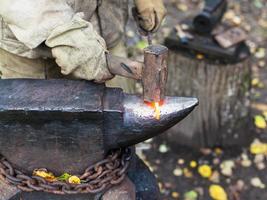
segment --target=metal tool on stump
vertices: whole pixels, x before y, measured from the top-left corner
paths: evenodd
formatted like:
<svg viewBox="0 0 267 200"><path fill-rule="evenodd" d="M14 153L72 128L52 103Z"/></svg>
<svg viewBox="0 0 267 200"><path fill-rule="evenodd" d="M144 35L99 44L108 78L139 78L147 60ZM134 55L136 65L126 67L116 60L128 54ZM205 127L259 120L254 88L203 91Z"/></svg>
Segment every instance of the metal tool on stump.
<svg viewBox="0 0 267 200"><path fill-rule="evenodd" d="M206 60L212 61L218 63L229 64L229 63L233 64L241 62L247 58L250 54L249 49L245 43L246 35L241 29L237 30L232 30L228 32L225 36L222 34L225 30L232 29L229 25L221 22L221 20L227 8L227 0L205 0L205 6L202 12L193 18L187 18L180 23L188 26L187 33L190 37L185 36L178 33L184 31L178 26L177 30L173 30L169 36L165 40L165 44L169 49L180 52L181 54L195 58L197 54L202 54ZM223 48L216 40L218 35L222 37L228 37L228 41L231 41L227 48Z"/></svg>
<svg viewBox="0 0 267 200"><path fill-rule="evenodd" d="M172 127L165 137L174 148L180 145L184 145L197 148L203 147L247 145L250 141L251 135L249 131L249 104L250 74L249 49L245 43L244 31L237 27L231 27L223 22L221 20L227 8L227 0L205 0L205 6L201 12L195 16L181 21L177 26L165 40L165 45L170 49L168 61L168 69L169 75L166 94L173 96L196 96L202 102L195 112L177 126Z"/></svg>

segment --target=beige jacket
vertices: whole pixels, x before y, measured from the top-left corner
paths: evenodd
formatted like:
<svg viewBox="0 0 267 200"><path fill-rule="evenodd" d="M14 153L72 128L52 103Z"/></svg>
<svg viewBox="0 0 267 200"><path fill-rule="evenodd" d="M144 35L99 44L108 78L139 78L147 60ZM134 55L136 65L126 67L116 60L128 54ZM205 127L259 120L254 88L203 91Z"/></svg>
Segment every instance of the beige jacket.
<svg viewBox="0 0 267 200"><path fill-rule="evenodd" d="M51 51L44 43L50 34L55 28L68 22L72 19L74 15L81 12L84 13L84 19L91 22L94 26L95 30L99 31L98 17L96 14L97 5L99 4L99 13L101 24L103 31L103 36L109 48L113 47L121 39L128 16L128 0L48 0L1 0L0 5L0 48L1 48L11 53L24 57L30 58L51 57Z"/></svg>

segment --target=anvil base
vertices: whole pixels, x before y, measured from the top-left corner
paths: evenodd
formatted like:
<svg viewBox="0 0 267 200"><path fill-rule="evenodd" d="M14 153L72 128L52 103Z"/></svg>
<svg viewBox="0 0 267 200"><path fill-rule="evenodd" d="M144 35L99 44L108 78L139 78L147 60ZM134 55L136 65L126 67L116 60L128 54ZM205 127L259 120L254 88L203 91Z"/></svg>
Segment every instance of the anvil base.
<svg viewBox="0 0 267 200"><path fill-rule="evenodd" d="M159 192L158 185L156 179L153 174L149 171L148 167L135 155L132 161L131 168L129 169L128 176L135 186L136 190L136 200L159 200ZM95 195L89 194L67 195L57 195L48 193L38 192L22 192L16 188L8 185L0 180L0 200L102 200L102 194Z"/></svg>

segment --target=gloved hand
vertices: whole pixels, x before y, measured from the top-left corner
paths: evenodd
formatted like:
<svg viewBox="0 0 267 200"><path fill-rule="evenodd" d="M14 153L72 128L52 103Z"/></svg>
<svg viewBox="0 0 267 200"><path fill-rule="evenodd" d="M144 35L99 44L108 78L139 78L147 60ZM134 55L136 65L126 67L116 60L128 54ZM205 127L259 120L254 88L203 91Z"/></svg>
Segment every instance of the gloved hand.
<svg viewBox="0 0 267 200"><path fill-rule="evenodd" d="M138 16L137 17L137 22L142 30L146 32L156 32L160 26L166 14L166 10L162 1L163 0L135 0L136 7Z"/></svg>
<svg viewBox="0 0 267 200"><path fill-rule="evenodd" d="M61 73L65 75L70 75L78 79L93 80L98 83L104 82L110 79L114 76L109 72L106 61L106 45L104 39L94 31L92 24L84 20L77 13L71 21L55 28L49 36L46 41L46 45L52 48L52 54L55 59L57 64L61 67Z"/></svg>

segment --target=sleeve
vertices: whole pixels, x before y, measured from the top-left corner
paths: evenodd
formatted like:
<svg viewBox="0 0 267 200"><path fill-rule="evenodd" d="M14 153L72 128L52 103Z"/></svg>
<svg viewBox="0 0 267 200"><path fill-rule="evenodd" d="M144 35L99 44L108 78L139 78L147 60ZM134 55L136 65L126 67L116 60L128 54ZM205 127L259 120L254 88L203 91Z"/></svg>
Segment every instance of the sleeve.
<svg viewBox="0 0 267 200"><path fill-rule="evenodd" d="M75 13L72 9L66 2L66 0L0 0L0 14L18 40L24 44L31 49L35 48L45 41L53 30L57 27L70 21L73 17Z"/></svg>

